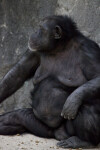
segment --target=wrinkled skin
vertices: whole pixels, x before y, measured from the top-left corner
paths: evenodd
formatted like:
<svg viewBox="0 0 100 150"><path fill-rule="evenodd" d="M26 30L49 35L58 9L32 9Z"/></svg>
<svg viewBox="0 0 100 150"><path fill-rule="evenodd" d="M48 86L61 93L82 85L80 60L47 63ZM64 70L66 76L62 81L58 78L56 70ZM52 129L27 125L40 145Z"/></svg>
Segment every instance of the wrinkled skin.
<svg viewBox="0 0 100 150"><path fill-rule="evenodd" d="M38 136L42 137L55 138L61 141L56 145L60 147L67 148L92 147L100 142L100 104L100 49L98 45L84 36L78 31L76 26L70 18L62 16L52 16L44 19L40 25L38 31L30 36L28 44L29 48L25 54L20 60L6 75L3 79L0 84L0 102L1 102L21 87L26 80L33 78L34 88L31 93L32 104L32 108L13 111L0 116L0 134L7 135L19 133L30 132Z"/></svg>

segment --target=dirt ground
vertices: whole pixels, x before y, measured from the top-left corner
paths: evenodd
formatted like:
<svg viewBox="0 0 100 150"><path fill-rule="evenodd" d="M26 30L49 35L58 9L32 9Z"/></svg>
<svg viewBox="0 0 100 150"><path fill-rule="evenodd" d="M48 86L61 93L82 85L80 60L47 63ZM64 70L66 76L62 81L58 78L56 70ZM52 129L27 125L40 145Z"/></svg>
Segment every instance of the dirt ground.
<svg viewBox="0 0 100 150"><path fill-rule="evenodd" d="M65 150L61 148L58 148L56 145L57 141L53 139L48 139L40 138L30 134L23 134L23 135L7 136L0 136L0 150ZM100 148L96 149L93 150L100 150ZM71 150L70 148L69 150Z"/></svg>

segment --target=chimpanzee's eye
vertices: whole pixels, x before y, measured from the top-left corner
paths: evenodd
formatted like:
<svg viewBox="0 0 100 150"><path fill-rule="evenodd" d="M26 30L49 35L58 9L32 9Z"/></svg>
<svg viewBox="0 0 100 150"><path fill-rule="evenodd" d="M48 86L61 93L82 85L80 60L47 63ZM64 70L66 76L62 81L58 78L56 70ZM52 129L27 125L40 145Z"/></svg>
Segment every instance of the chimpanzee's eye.
<svg viewBox="0 0 100 150"><path fill-rule="evenodd" d="M43 26L40 26L40 28L41 32L46 33L47 33L47 31L44 27L43 29Z"/></svg>

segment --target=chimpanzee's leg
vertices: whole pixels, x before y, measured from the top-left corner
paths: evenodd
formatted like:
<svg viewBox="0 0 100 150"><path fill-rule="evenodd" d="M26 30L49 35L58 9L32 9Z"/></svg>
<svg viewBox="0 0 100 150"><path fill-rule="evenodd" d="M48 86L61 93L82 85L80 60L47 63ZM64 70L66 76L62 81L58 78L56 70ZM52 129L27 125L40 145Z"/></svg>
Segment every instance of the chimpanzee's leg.
<svg viewBox="0 0 100 150"><path fill-rule="evenodd" d="M59 127L60 128L55 129L54 133L55 137L57 140L61 140L68 139L70 137L67 132L65 126L65 124L64 124Z"/></svg>
<svg viewBox="0 0 100 150"><path fill-rule="evenodd" d="M96 100L95 98L94 105L90 102L90 106L89 104L85 104L82 106L81 107L76 118L73 120L67 120L66 123L66 129L67 131L70 136L70 138L68 138L59 142L57 145L60 147L67 148L90 148L98 145L100 141L100 103L100 99ZM95 103L98 102L97 104Z"/></svg>
<svg viewBox="0 0 100 150"><path fill-rule="evenodd" d="M37 136L44 137L49 137L47 138L54 137L53 132L53 130L52 129L48 127L35 117L33 112L31 108L29 109L25 108L27 109L22 109L14 111L1 115L0 116L0 134L3 135L13 135L19 133L24 133L26 131L30 132Z"/></svg>

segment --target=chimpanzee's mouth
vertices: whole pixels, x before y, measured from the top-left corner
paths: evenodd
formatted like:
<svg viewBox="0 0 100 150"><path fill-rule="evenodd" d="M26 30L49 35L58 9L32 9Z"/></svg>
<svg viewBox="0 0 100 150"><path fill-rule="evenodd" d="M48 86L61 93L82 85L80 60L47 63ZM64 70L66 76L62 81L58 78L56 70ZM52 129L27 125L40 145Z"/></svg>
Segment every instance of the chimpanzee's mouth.
<svg viewBox="0 0 100 150"><path fill-rule="evenodd" d="M28 47L30 50L31 51L37 51L37 49L36 48L32 48L30 43L28 41Z"/></svg>

